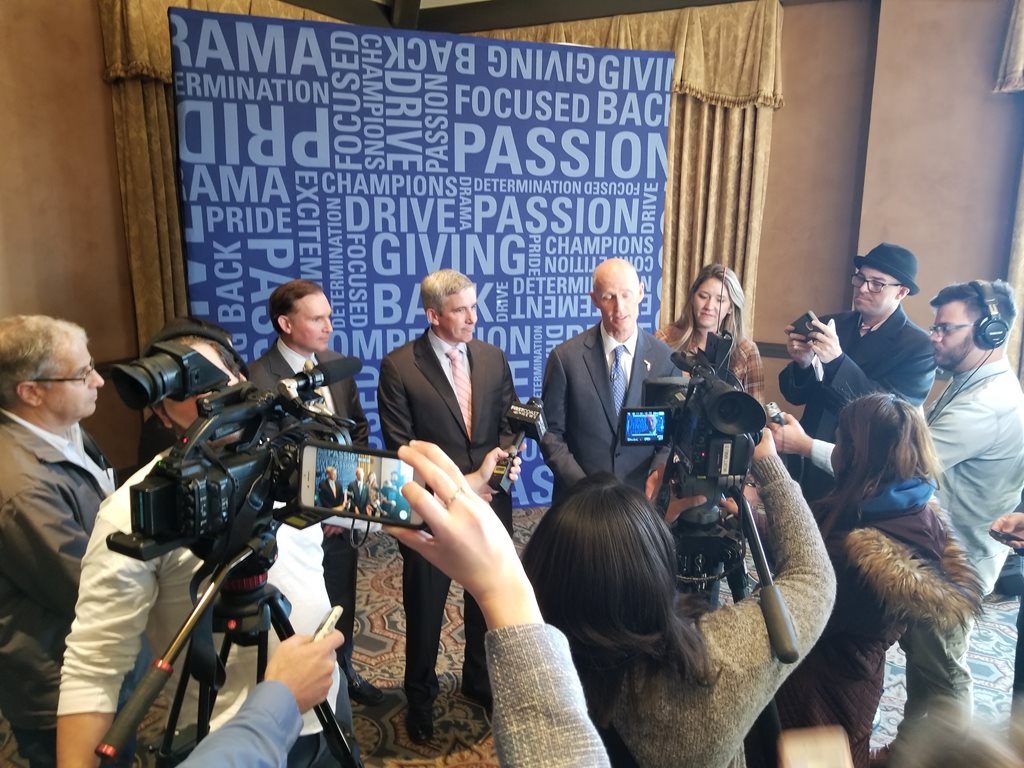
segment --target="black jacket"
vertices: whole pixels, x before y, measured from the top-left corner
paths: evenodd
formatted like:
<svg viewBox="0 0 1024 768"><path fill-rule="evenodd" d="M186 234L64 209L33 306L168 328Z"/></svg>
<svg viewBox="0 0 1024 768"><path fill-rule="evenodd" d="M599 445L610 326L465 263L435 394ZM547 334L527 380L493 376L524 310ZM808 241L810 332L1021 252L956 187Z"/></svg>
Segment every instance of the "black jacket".
<svg viewBox="0 0 1024 768"><path fill-rule="evenodd" d="M879 391L897 393L915 405L923 403L933 384L936 366L928 334L908 319L901 306L876 330L862 337L859 333L861 317L858 311L820 317L823 324L834 318L843 355L824 366L824 380L818 383L811 368L801 368L795 361L786 366L779 375L780 390L789 404L806 406L800 422L807 434L814 438L834 442L839 412L847 403L861 396ZM808 502L819 499L833 487L832 477L806 461L800 483Z"/></svg>

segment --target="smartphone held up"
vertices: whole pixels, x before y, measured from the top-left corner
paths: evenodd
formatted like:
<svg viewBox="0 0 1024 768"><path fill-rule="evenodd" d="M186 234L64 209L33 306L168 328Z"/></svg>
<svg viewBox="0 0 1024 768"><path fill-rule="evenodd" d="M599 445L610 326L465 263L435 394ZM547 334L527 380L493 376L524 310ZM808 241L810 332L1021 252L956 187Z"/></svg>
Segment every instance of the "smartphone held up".
<svg viewBox="0 0 1024 768"><path fill-rule="evenodd" d="M820 321L813 311L809 310L792 322L793 331L790 333L798 334L803 336L809 338L811 333L817 330L812 323Z"/></svg>
<svg viewBox="0 0 1024 768"><path fill-rule="evenodd" d="M396 453L365 448L310 441L303 446L300 461L300 478L299 501L303 508L332 514L322 522L351 526L350 520L364 520L381 524L411 527L423 527L423 522L401 493L402 486L414 477L412 467L399 459Z"/></svg>

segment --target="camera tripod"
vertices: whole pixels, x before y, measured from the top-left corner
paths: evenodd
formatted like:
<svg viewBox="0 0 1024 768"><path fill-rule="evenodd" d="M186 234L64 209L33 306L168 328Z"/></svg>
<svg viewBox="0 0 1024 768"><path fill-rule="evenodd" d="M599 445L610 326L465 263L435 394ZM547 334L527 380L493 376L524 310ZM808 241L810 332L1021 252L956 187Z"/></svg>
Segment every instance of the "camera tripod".
<svg viewBox="0 0 1024 768"><path fill-rule="evenodd" d="M218 672L224 668L233 645L257 647L257 682L262 681L268 658L268 632L272 627L282 641L293 635L294 631L288 619L290 605L280 591L267 584L267 572L276 555L276 541L272 533L265 532L255 536L240 552L214 570L208 584L191 612L160 658L156 659L125 706L115 719L95 753L101 757L112 758L119 754L172 674L174 663L191 638L191 643L170 711L158 758L160 766L172 766L180 762L195 745L209 733L210 719L216 701ZM347 739L326 701L314 707L328 746L337 763L345 768L361 768L361 763L354 755ZM176 730L190 675L199 679L199 706L194 735L176 739ZM212 631L223 632L223 641L216 657L204 651L204 644L212 651Z"/></svg>
<svg viewBox="0 0 1024 768"><path fill-rule="evenodd" d="M712 607L717 607L717 588L723 575L729 585L733 601L738 602L748 597L750 592L744 559L747 543L758 575L760 586L760 603L773 653L783 663L793 663L800 657L796 636L788 610L773 580L749 504L738 486L733 485L724 494L738 505L739 515L724 521L717 520L716 505L712 504L698 513L701 523L695 523L682 515L673 530L677 551L677 586L680 592L707 592ZM748 765L774 765L776 744L782 728L774 698L760 714L745 739Z"/></svg>

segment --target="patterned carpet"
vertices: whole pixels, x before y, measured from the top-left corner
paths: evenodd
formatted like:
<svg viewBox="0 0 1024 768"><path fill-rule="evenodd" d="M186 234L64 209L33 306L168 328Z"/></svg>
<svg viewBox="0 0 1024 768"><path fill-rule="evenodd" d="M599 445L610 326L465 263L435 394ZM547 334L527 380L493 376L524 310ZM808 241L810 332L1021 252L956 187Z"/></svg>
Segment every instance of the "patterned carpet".
<svg viewBox="0 0 1024 768"><path fill-rule="evenodd" d="M404 614L401 602L401 561L396 544L388 536L378 535L360 558L359 606L356 628L356 665L362 674L386 693L383 703L371 708L355 706L356 734L367 768L421 768L444 766L451 768L488 768L498 765L484 710L458 693L462 656L461 588L452 586L438 667L441 693L435 705L435 738L430 745L417 745L409 740L404 727L404 696L401 687L404 665ZM997 600L986 603L985 615L973 635L970 659L975 678L975 711L978 718L1001 729L1008 723L1015 642L1016 600ZM886 688L881 705L881 718L872 743L885 744L894 736L905 696L902 655L896 647L890 652ZM163 713L155 708L140 732L143 747L136 759L136 766L152 766L155 762L144 746L156 742ZM23 767L5 721L0 720L0 765ZM542 510L515 510L516 543L525 543Z"/></svg>

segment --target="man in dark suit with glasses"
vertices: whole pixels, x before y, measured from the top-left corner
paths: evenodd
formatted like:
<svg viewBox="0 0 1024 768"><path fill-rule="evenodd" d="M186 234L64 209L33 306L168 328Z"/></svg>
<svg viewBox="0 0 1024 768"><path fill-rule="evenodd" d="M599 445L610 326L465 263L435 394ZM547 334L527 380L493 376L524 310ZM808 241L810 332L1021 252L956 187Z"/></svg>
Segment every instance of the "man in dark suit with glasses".
<svg viewBox="0 0 1024 768"><path fill-rule="evenodd" d="M902 299L919 293L916 283L917 261L913 253L898 245L882 243L863 256L854 257L853 289L853 310L812 320L810 334L800 334L793 325L787 326L787 350L792 360L781 372L779 378L781 392L790 404L806 406L800 422L807 434L814 438L833 442L839 412L845 404L860 396L878 391L897 393L916 405L922 404L933 384L936 366L927 332L910 321L901 306ZM798 478L808 501L820 499L834 486L831 476L806 461Z"/></svg>

